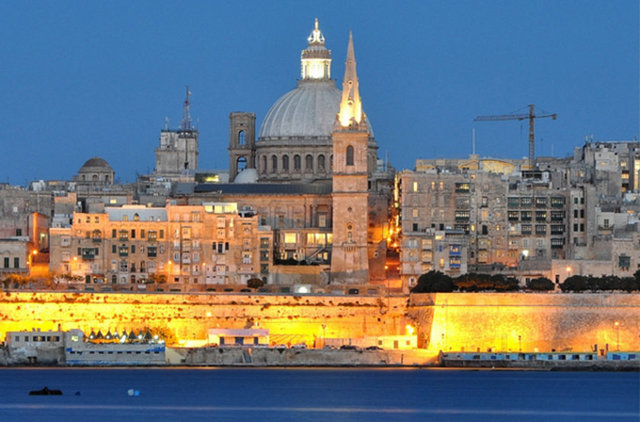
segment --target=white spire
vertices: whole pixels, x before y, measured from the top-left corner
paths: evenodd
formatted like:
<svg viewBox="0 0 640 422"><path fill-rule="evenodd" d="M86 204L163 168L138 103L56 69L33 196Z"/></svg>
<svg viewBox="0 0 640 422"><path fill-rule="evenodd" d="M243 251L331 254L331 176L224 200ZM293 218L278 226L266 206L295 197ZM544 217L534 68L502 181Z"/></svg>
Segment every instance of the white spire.
<svg viewBox="0 0 640 422"><path fill-rule="evenodd" d="M359 85L356 70L356 63L353 42L352 32L350 31L349 36L349 40L345 70L342 91L342 98L338 115L338 119L341 127L345 128L359 125L363 119L362 105L359 93Z"/></svg>

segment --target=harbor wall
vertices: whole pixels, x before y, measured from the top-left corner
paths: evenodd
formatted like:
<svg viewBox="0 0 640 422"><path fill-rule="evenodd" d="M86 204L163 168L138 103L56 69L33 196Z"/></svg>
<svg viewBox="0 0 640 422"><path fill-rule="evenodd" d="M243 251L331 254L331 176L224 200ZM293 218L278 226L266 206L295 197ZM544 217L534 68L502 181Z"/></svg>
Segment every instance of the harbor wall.
<svg viewBox="0 0 640 422"><path fill-rule="evenodd" d="M472 294L441 293L412 295L408 313L416 317L429 350L458 351L548 351L591 351L596 344L599 350L640 350L640 295L620 293L614 294L592 294L476 293Z"/></svg>
<svg viewBox="0 0 640 422"><path fill-rule="evenodd" d="M368 336L404 335L412 327L418 335L418 346L431 352L455 350L532 351L568 350L590 351L596 343L600 349L640 350L640 294L623 294L446 293L413 295L406 297L216 294L126 294L24 292L1 292L0 297L0 341L7 331L32 330L82 329L84 333L148 329L165 335L169 344L179 344L191 341L206 341L209 328L238 328L257 327L270 329L270 344L293 344L304 342L309 347L322 347L325 338L358 338Z"/></svg>

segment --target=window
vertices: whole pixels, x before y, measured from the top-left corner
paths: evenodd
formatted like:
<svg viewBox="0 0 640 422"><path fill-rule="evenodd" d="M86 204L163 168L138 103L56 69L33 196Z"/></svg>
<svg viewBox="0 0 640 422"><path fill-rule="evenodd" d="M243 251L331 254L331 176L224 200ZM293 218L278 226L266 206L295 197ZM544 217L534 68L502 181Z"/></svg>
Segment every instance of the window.
<svg viewBox="0 0 640 422"><path fill-rule="evenodd" d="M628 270L630 266L630 257L625 255L620 255L618 258L618 264L620 268L624 270Z"/></svg>
<svg viewBox="0 0 640 422"><path fill-rule="evenodd" d="M284 242L287 243L296 243L297 239L296 233L285 233L284 236Z"/></svg>
<svg viewBox="0 0 640 422"><path fill-rule="evenodd" d="M147 256L150 257L156 257L157 255L157 247L155 246L149 246L147 249Z"/></svg>
<svg viewBox="0 0 640 422"><path fill-rule="evenodd" d="M519 219L519 212L517 211L508 211L508 220L511 221L518 221Z"/></svg>
<svg viewBox="0 0 640 422"><path fill-rule="evenodd" d="M455 220L458 221L468 221L470 218L470 211L468 210L456 210L455 213Z"/></svg>
<svg viewBox="0 0 640 422"><path fill-rule="evenodd" d="M159 238L162 239L164 238L164 231L165 230L161 229L159 231Z"/></svg>
<svg viewBox="0 0 640 422"><path fill-rule="evenodd" d="M325 156L323 155L319 155L317 160L318 166L318 170L320 171L324 171L325 169Z"/></svg>
<svg viewBox="0 0 640 422"><path fill-rule="evenodd" d="M517 197L509 197L508 200L508 208L519 208L519 198Z"/></svg>
<svg viewBox="0 0 640 422"><path fill-rule="evenodd" d="M145 237L145 231L146 230L142 229L140 231L140 238L144 239Z"/></svg>
<svg viewBox="0 0 640 422"><path fill-rule="evenodd" d="M353 146L349 145L346 149L346 165L349 166L353 166L354 164L354 151Z"/></svg>
<svg viewBox="0 0 640 422"><path fill-rule="evenodd" d="M282 168L284 171L288 171L289 169L289 157L288 155L284 155L282 158Z"/></svg>
<svg viewBox="0 0 640 422"><path fill-rule="evenodd" d="M112 238L116 238L117 236L117 231L116 229L112 229Z"/></svg>
<svg viewBox="0 0 640 422"><path fill-rule="evenodd" d="M262 156L262 167L261 169L262 173L266 173L267 171L267 158L266 156Z"/></svg>
<svg viewBox="0 0 640 422"><path fill-rule="evenodd" d="M296 171L300 171L301 169L301 159L300 155L296 155L298 154L294 155L294 170Z"/></svg>
<svg viewBox="0 0 640 422"><path fill-rule="evenodd" d="M131 236L130 236L133 240L136 236L136 232L135 229L131 229Z"/></svg>
<svg viewBox="0 0 640 422"><path fill-rule="evenodd" d="M238 134L238 142L241 146L245 145L246 141L246 135L245 131L240 130Z"/></svg>
<svg viewBox="0 0 640 422"><path fill-rule="evenodd" d="M129 251L127 246L125 245L121 245L119 249L119 256L128 256Z"/></svg>
<svg viewBox="0 0 640 422"><path fill-rule="evenodd" d="M536 197L535 200L535 206L538 208L545 208L547 204L547 198L543 197Z"/></svg>
<svg viewBox="0 0 640 422"><path fill-rule="evenodd" d="M276 155L272 155L272 172L273 172L277 171L278 167L278 160Z"/></svg>
<svg viewBox="0 0 640 422"><path fill-rule="evenodd" d="M418 192L418 183L419 182L415 181L412 183L413 191L414 192Z"/></svg>
<svg viewBox="0 0 640 422"><path fill-rule="evenodd" d="M14 268L20 268L20 258L18 257L14 257Z"/></svg>
<svg viewBox="0 0 640 422"><path fill-rule="evenodd" d="M536 225L535 230L536 228L536 235L542 235L546 234L546 225Z"/></svg>
<svg viewBox="0 0 640 422"><path fill-rule="evenodd" d="M305 170L309 171L313 171L313 159L312 155L306 155L305 160Z"/></svg>
<svg viewBox="0 0 640 422"><path fill-rule="evenodd" d="M458 182L456 183L455 184L455 192L458 193L469 193L470 189L470 187L469 183L463 182Z"/></svg>

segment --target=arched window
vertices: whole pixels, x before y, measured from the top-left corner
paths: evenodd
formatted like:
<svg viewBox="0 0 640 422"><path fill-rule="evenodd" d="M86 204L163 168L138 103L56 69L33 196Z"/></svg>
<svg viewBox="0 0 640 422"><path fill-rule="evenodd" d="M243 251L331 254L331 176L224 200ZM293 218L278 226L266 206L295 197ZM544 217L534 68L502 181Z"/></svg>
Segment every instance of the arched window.
<svg viewBox="0 0 640 422"><path fill-rule="evenodd" d="M318 158L318 171L320 171L324 172L325 170L325 156L323 155L319 155Z"/></svg>
<svg viewBox="0 0 640 422"><path fill-rule="evenodd" d="M272 172L276 172L278 168L278 160L276 155L272 155Z"/></svg>
<svg viewBox="0 0 640 422"><path fill-rule="evenodd" d="M266 156L262 156L262 165L261 167L262 173L266 173L267 171L267 158Z"/></svg>
<svg viewBox="0 0 640 422"><path fill-rule="evenodd" d="M246 142L246 136L245 131L240 131L238 134L238 141L239 145L244 146Z"/></svg>
<svg viewBox="0 0 640 422"><path fill-rule="evenodd" d="M296 171L300 171L301 169L301 156L296 154L294 157L294 170Z"/></svg>
<svg viewBox="0 0 640 422"><path fill-rule="evenodd" d="M353 166L354 164L354 150L353 146L349 145L346 149L346 165L349 166Z"/></svg>
<svg viewBox="0 0 640 422"><path fill-rule="evenodd" d="M237 159L237 168L238 172L239 172L245 169L247 165L247 161L246 157L242 156Z"/></svg>
<svg viewBox="0 0 640 422"><path fill-rule="evenodd" d="M333 154L331 154L330 157L330 164L329 162L330 167L330 171L334 170L333 169Z"/></svg>
<svg viewBox="0 0 640 422"><path fill-rule="evenodd" d="M349 242L353 242L353 225L350 223L348 223L347 226L347 241Z"/></svg>
<svg viewBox="0 0 640 422"><path fill-rule="evenodd" d="M288 172L289 168L289 157L288 155L284 155L282 158L282 169L286 172Z"/></svg>
<svg viewBox="0 0 640 422"><path fill-rule="evenodd" d="M309 171L313 171L313 159L312 155L308 154L305 158L305 170Z"/></svg>
<svg viewBox="0 0 640 422"><path fill-rule="evenodd" d="M111 280L112 284L116 284L117 282L117 276L114 274L112 274Z"/></svg>
<svg viewBox="0 0 640 422"><path fill-rule="evenodd" d="M92 174L92 180L93 182L97 182L98 180L98 175L94 174L93 176Z"/></svg>

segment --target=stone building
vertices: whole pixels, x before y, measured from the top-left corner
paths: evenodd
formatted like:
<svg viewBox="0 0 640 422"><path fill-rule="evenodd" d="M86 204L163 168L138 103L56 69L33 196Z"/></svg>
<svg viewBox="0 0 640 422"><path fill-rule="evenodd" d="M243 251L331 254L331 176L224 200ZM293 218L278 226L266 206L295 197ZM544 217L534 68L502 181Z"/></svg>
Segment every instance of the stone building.
<svg viewBox="0 0 640 422"><path fill-rule="evenodd" d="M73 181L80 185L105 186L112 185L114 181L115 172L105 160L99 157L93 157L85 162L78 172L73 178Z"/></svg>
<svg viewBox="0 0 640 422"><path fill-rule="evenodd" d="M160 142L159 146L155 151L156 160L153 175L157 178L180 181L193 181L198 167L198 130L192 126L190 111L190 97L191 93L187 87L183 110L183 120L179 129L170 129L167 124L165 128L161 131Z"/></svg>
<svg viewBox="0 0 640 422"><path fill-rule="evenodd" d="M480 159L475 155L468 159L418 160L416 166L420 171L404 171L399 174L400 222L402 231L400 263L400 270L405 286L410 286L420 274L432 269L456 276L472 271L480 272L513 271L520 268L530 273L541 265L550 268L551 259L562 259L566 257L570 192L560 177L554 177L553 171L522 172L522 163L517 160Z"/></svg>
<svg viewBox="0 0 640 422"><path fill-rule="evenodd" d="M270 273L272 250L272 235L269 227L258 227L258 216L247 210L239 212L235 203L226 202L197 205L169 205L159 208L131 205L105 208L104 213L90 213L74 212L71 225L51 229L52 251L50 265L51 271L79 283L83 289L100 290L139 290L192 291L221 290L226 286L245 285L250 278L267 278Z"/></svg>

